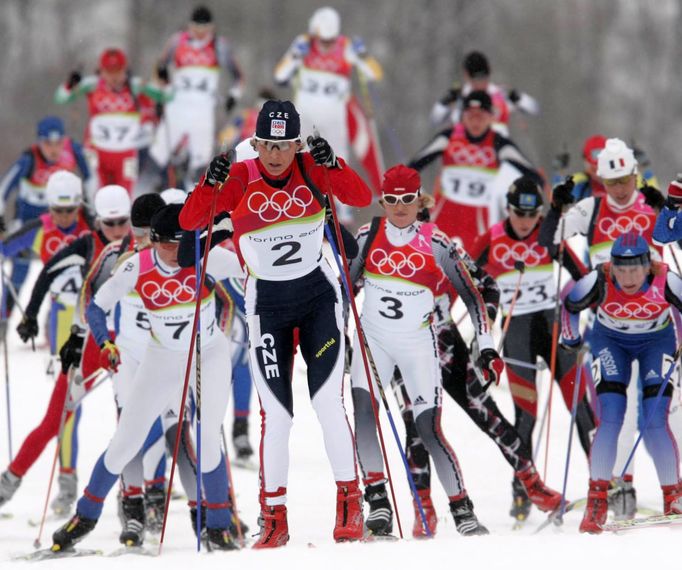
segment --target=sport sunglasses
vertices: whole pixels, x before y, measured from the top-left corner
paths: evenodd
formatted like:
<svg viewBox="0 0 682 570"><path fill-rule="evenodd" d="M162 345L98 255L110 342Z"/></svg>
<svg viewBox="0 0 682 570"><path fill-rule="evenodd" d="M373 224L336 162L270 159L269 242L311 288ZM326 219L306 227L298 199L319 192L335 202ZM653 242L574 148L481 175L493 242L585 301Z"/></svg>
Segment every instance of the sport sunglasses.
<svg viewBox="0 0 682 570"><path fill-rule="evenodd" d="M407 205L414 203L419 197L419 192L413 192L415 193L395 194L382 194L382 199L386 204L391 205L395 205L401 203Z"/></svg>
<svg viewBox="0 0 682 570"><path fill-rule="evenodd" d="M108 227L119 227L124 226L130 222L128 217L123 218L109 219L105 219L101 220L102 224Z"/></svg>

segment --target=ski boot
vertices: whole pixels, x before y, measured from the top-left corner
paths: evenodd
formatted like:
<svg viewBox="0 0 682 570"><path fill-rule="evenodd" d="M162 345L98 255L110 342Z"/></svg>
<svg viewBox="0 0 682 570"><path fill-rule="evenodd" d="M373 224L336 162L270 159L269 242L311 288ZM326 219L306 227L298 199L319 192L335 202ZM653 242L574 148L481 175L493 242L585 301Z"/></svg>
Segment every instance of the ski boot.
<svg viewBox="0 0 682 570"><path fill-rule="evenodd" d="M192 528L195 536L198 536L197 527L197 509L196 502L191 501L189 502L190 508L190 515ZM205 505L201 505L200 526L199 531L201 535L201 539L205 542L207 533L206 528L206 509Z"/></svg>
<svg viewBox="0 0 682 570"><path fill-rule="evenodd" d="M222 528L206 528L206 546L209 551L216 550L223 550L227 551L234 550L239 550L239 546L235 542L229 530Z"/></svg>
<svg viewBox="0 0 682 570"><path fill-rule="evenodd" d="M144 540L145 528L145 509L143 497L123 497L121 503L122 510L125 521L125 524L119 537L120 543L128 547L141 546Z"/></svg>
<svg viewBox="0 0 682 570"><path fill-rule="evenodd" d="M335 527L333 533L334 540L338 542L353 541L363 539L363 520L362 495L357 480L356 481L340 482L337 481L337 495L336 518Z"/></svg>
<svg viewBox="0 0 682 570"><path fill-rule="evenodd" d="M379 536L387 536L392 534L393 511L389 500L388 500L385 483L384 482L366 486L364 498L369 505L369 512L365 524L368 530L372 535Z"/></svg>
<svg viewBox="0 0 682 570"><path fill-rule="evenodd" d="M613 488L608 496L608 506L613 512L614 516L614 520L630 520L635 518L637 510L637 504L636 493L631 475L627 475L622 479L615 479L612 484Z"/></svg>
<svg viewBox="0 0 682 570"><path fill-rule="evenodd" d="M238 417L234 419L232 434L234 447L236 454L235 462L239 465L240 464L245 465L251 462L251 459L254 453L253 449L250 444L248 434L248 419L244 417Z"/></svg>
<svg viewBox="0 0 682 570"><path fill-rule="evenodd" d="M661 487L663 494L663 511L664 515L675 514L682 514L682 483L678 482L677 484L669 485L662 485Z"/></svg>
<svg viewBox="0 0 682 570"><path fill-rule="evenodd" d="M582 521L579 528L580 533L600 534L607 518L608 510L607 491L608 493L609 482L605 480L590 480L586 507Z"/></svg>
<svg viewBox="0 0 682 570"><path fill-rule="evenodd" d="M55 515L62 517L68 516L71 512L77 498L77 488L78 480L75 472L63 472L59 474L58 481L59 491L57 495L50 505Z"/></svg>
<svg viewBox="0 0 682 570"><path fill-rule="evenodd" d="M287 510L285 505L278 505L274 506L264 506L259 517L259 523L261 527L260 535L257 541L253 546L254 549L261 549L282 547L287 543L289 539L287 517Z"/></svg>
<svg viewBox="0 0 682 570"><path fill-rule="evenodd" d="M77 543L93 530L97 523L97 519L90 519L82 517L77 512L71 519L56 531L52 536L53 544L51 548L52 552L60 552L71 549Z"/></svg>
<svg viewBox="0 0 682 570"><path fill-rule="evenodd" d="M147 530L154 535L160 533L162 527L166 498L166 493L164 487L150 486L145 489L144 496L144 501L146 524Z"/></svg>
<svg viewBox="0 0 682 570"><path fill-rule="evenodd" d="M527 499L539 509L544 512L550 512L558 509L561 505L562 498L561 494L545 485L534 467L531 467L522 472L516 472L514 482L519 481L523 487ZM516 495L515 498L514 506L516 506ZM530 510L530 504L527 509Z"/></svg>
<svg viewBox="0 0 682 570"><path fill-rule="evenodd" d="M15 475L8 470L0 474L0 507L9 502L21 484L22 478Z"/></svg>
<svg viewBox="0 0 682 570"><path fill-rule="evenodd" d="M479 522L474 512L474 507L470 498L466 496L463 498L450 502L450 510L454 519L458 533L464 536L487 535L489 532L486 527Z"/></svg>
<svg viewBox="0 0 682 570"><path fill-rule="evenodd" d="M430 489L417 490L419 496L426 519L431 533L431 537L435 536L438 522L437 515L430 496ZM412 532L413 538L424 538L428 537L427 532L423 525L423 523L417 502L413 499L413 503L415 514L415 519Z"/></svg>
<svg viewBox="0 0 682 570"><path fill-rule="evenodd" d="M249 531L249 527L244 521L240 519L235 510L231 508L231 518L228 529L230 533L234 539L244 538Z"/></svg>
<svg viewBox="0 0 682 570"><path fill-rule="evenodd" d="M512 482L512 489L513 501L509 513L516 521L515 526L516 524L518 529L527 519L531 509L532 503L527 494L523 482L515 476Z"/></svg>

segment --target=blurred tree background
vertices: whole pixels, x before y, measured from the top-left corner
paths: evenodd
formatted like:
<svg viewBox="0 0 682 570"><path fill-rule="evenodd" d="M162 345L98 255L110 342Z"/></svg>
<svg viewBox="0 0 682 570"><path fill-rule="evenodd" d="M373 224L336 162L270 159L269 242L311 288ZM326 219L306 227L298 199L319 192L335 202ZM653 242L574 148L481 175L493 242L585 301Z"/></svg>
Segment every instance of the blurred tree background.
<svg viewBox="0 0 682 570"><path fill-rule="evenodd" d="M511 135L537 164L550 172L552 157L567 145L572 157L571 169L581 169L580 148L585 137L597 132L635 142L646 151L663 186L682 168L679 146L682 136L682 99L677 98L682 82L677 73L682 54L682 42L678 41L682 9L680 0L561 0L390 0L317 2L312 0L208 0L201 3L184 0L4 0L0 5L0 108L0 168L7 168L34 139L35 121L51 112L63 116L72 135L81 140L86 112L84 101L67 108L53 104L54 89L75 69L93 72L101 49L114 45L127 50L135 73L149 79L167 37L185 25L195 4L202 3L213 9L218 31L230 39L248 82L245 102L250 102L260 86L272 84L272 70L296 34L306 31L311 13L319 6L332 5L342 14L342 34L361 36L384 68L385 80L378 86L376 110L387 166L412 155L434 132L428 117L432 105L459 75L462 56L473 48L488 54L495 82L531 93L542 104L540 117L513 116ZM219 126L228 119L219 109ZM286 98L290 91L283 89L278 94Z"/></svg>

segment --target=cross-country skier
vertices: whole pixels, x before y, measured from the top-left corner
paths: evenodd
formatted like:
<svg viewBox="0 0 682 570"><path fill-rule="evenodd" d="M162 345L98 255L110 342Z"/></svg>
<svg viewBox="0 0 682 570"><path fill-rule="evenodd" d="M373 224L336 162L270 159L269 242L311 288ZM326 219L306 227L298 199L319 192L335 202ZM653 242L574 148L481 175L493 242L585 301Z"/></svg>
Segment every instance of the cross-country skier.
<svg viewBox="0 0 682 570"><path fill-rule="evenodd" d="M173 99L165 105L163 118L157 130L150 152L151 157L160 169L165 169L173 153L184 139L189 156L188 179L192 184L199 179L212 157L215 139L215 110L217 101L221 101L227 113L231 112L241 97L243 88L243 76L233 52L233 48L224 36L216 34L213 13L206 6L198 6L193 9L187 29L176 33L168 41L159 60L157 72L160 79L171 82L174 92ZM224 99L219 92L221 71L226 70L232 79L232 85Z"/></svg>
<svg viewBox="0 0 682 570"><path fill-rule="evenodd" d="M37 123L37 142L31 145L10 168L0 182L0 233L4 233L6 229L5 211L6 205L13 194L17 193L15 208L15 218L19 226L31 222L47 211L46 185L50 175L59 170L65 170L79 174L86 182L91 174L81 146L66 135L63 121L57 116L46 116ZM31 257L27 255L14 258L11 281L15 289L19 293L28 272ZM14 298L5 294L7 301L7 314L10 314L14 305ZM10 225L10 232L19 229Z"/></svg>
<svg viewBox="0 0 682 570"><path fill-rule="evenodd" d="M495 278L502 291L501 308L505 319L512 313L504 339L504 355L515 362L507 362L507 374L515 409L515 425L527 449L533 449L532 437L537 415L536 371L533 367L540 356L549 367L551 363L552 343L559 340L551 336L557 293L553 259L558 254L555 245L548 249L539 245L538 239L543 203L542 191L531 177L521 177L511 185L507 194L507 218L495 225L485 234L478 238L471 252L476 262ZM576 371L576 355L559 347L556 357L555 377L567 407L571 409ZM577 426L581 445L585 453L589 454L591 433L595 426L593 415L582 384L577 411ZM531 504L521 479L516 475L512 484L513 494L512 515L520 519L527 517ZM573 279L580 279L587 271L568 246L560 260ZM519 284L519 263L523 264L524 272ZM516 293L513 309L511 304Z"/></svg>
<svg viewBox="0 0 682 570"><path fill-rule="evenodd" d="M470 249L478 235L485 233L489 227L498 221L504 204L502 198L511 181L524 174L534 177L540 185L543 181L529 161L512 141L493 130L493 109L491 97L485 91L472 91L463 100L461 123L440 132L412 158L408 166L421 170L440 157L442 165L435 193L436 205L432 219L445 234L460 241L466 251Z"/></svg>
<svg viewBox="0 0 682 570"><path fill-rule="evenodd" d="M467 54L462 63L462 69L464 81L463 85L456 83L449 88L441 99L434 104L431 113L431 120L434 126L440 126L449 119L454 125L460 121L462 110L462 101L470 92L479 90L487 92L491 98L493 105L494 122L493 128L504 136L508 136L511 111L517 110L529 115L537 115L539 111L539 104L533 97L515 88L507 89L499 86L490 80L491 68L487 57L482 52L472 51Z"/></svg>
<svg viewBox="0 0 682 570"><path fill-rule="evenodd" d="M336 277L321 253L325 219L325 203L319 188L350 205L361 207L370 204L371 191L354 171L336 154L325 139L312 140L311 153L303 153L298 112L291 102L270 100L264 104L259 114L253 144L258 152L258 158L232 164L224 154L214 158L206 175L188 199L180 220L187 230L205 226L213 194L217 192L217 212L232 212L235 247L249 274L245 297L249 335L251 369L262 407L261 460L261 512L263 527L255 548L283 546L288 540L287 510L288 442L293 413L291 374L295 328L299 329L300 350L308 365L308 382L311 399L324 432L325 446L334 474L337 490L337 511L334 538L339 541L360 539L363 531L361 493L358 483L353 442L342 399L342 384L345 353L340 289Z"/></svg>
<svg viewBox="0 0 682 570"><path fill-rule="evenodd" d="M475 364L481 367L490 382L496 382L505 367L492 344L486 308L467 265L456 247L432 224L417 221L421 184L419 173L401 164L386 171L382 188L382 204L386 213L368 250L364 249L366 235L360 234L357 245L364 254L351 263L351 281L363 280L365 295L361 322L379 377L375 379L388 387L395 367L399 368L412 406L417 433L432 457L441 482L446 492L458 532L463 535L487 534L487 529L476 519L455 455L440 428L441 402L441 378L435 333L431 324L435 295L442 281L448 279L464 300L470 313L481 350L480 360ZM386 484L368 382L364 371L359 341L356 334L351 371L357 447L365 485L369 487ZM367 528L379 535L391 531L391 521L373 511L377 504L370 500L370 511ZM375 398L379 389L375 385Z"/></svg>
<svg viewBox="0 0 682 570"><path fill-rule="evenodd" d="M118 185L101 188L95 199L98 229L77 239L57 252L43 268L34 286L30 301L26 308L26 315L18 326L17 331L24 342L38 335L37 317L42 301L55 282L66 277L74 280L76 290L80 290L84 275L108 243L120 240L129 233L130 200L126 190ZM38 426L28 435L14 459L0 477L0 506L10 500L18 488L23 477L38 458L51 439L58 435L60 420L66 401L68 384L67 373L70 367L80 368L83 378L87 378L98 368L95 351L97 347L91 339L85 344L84 331L79 330L73 333L60 349L62 369L54 386L45 415ZM62 515L68 514L77 496L77 430L81 406L67 412L64 433L71 433L71 438L61 440L60 458L59 493L52 505L53 510Z"/></svg>
<svg viewBox="0 0 682 570"><path fill-rule="evenodd" d="M127 56L120 48L107 48L100 55L97 74L82 77L80 71L72 71L67 81L59 86L55 94L55 102L59 104L71 103L81 96L86 96L88 103L88 123L85 142L98 182L97 188L113 184L123 186L131 195L138 175L138 150L142 144L140 96L144 95L161 104L172 96L161 86L143 82L139 77L130 75Z"/></svg>
<svg viewBox="0 0 682 570"><path fill-rule="evenodd" d="M680 208L682 204L682 179L678 178L669 184L667 197L665 203L658 216L653 232L653 239L660 243L664 244L682 240L682 214Z"/></svg>
<svg viewBox="0 0 682 570"><path fill-rule="evenodd" d="M590 349L594 359L598 360L600 377L597 381L597 392L601 410L600 423L596 432L591 451L588 501L580 528L581 532L600 533L607 516L607 490L614 470L619 433L624 421L632 365L635 360L639 363L642 388L641 407L645 418L653 418L642 434L655 464L663 495L664 513L682 514L678 450L668 427L668 415L673 385L661 386L668 366L676 365L672 360L676 342L670 312L682 310L682 279L661 262L652 262L649 246L645 238L631 230L616 239L610 253L610 262L602 264L576 283L566 299L562 316L562 344L575 350L582 342L579 327L579 312L596 304L596 318L590 338ZM661 388L663 397L657 398Z"/></svg>

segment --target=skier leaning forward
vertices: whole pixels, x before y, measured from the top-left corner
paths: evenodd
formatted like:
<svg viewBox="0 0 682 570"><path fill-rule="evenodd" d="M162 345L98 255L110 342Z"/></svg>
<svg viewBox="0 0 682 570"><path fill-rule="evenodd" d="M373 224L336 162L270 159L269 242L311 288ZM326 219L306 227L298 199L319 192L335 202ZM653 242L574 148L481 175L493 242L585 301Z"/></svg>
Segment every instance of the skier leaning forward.
<svg viewBox="0 0 682 570"><path fill-rule="evenodd" d="M360 539L363 533L361 495L358 483L352 435L343 405L342 388L345 349L340 289L336 278L321 254L325 217L325 203L316 187L328 189L332 185L337 198L348 205L367 206L372 192L342 159L337 160L329 144L321 137L311 142L312 153L301 153L299 114L291 102L270 100L264 104L259 114L253 145L258 152L258 158L232 164L224 154L213 159L206 176L189 197L181 216L183 227L191 229L205 225L215 185L221 184L217 199L217 212L231 211L237 252L248 271L245 296L252 374L260 398L262 415L260 496L263 527L254 549L283 546L288 541L287 510L288 441L293 417L291 377L294 349L294 329L298 328L301 352L308 366L309 393L323 430L325 445L337 485L337 512L334 536L336 541Z"/></svg>
<svg viewBox="0 0 682 570"><path fill-rule="evenodd" d="M169 406L180 401L196 297L196 274L194 268L181 268L177 263L178 247L182 231L177 220L182 205L168 205L158 211L151 220L152 249L145 249L131 256L96 293L87 311L88 322L100 350L100 365L115 371L120 363L119 350L110 339L106 324L106 311L113 309L116 303L134 290L138 292L148 312L152 339L136 372L131 390L137 397L124 401L116 431L106 450L96 463L89 482L78 504L74 517L53 534L53 552L68 549L92 530L100 517L105 499L124 468L142 447L150 429L160 414ZM209 548L229 550L237 548L228 530L231 519L225 458L221 448L220 427L226 412L230 389L224 374L224 357L230 358L229 341L216 325L214 291L207 283L201 289L202 393L202 477L207 506L206 524ZM207 274L216 279L243 275L235 253L221 249L214 251L208 261ZM194 386L194 372L192 368L191 382Z"/></svg>
<svg viewBox="0 0 682 570"><path fill-rule="evenodd" d="M382 202L386 215L368 251L350 266L352 282L364 277L365 300L363 305L362 324L379 376L378 381L388 387L396 365L400 370L413 410L417 432L433 459L436 470L447 495L458 532L463 535L488 534L487 529L477 520L455 455L441 429L442 386L436 337L431 320L439 285L445 278L451 282L469 308L481 352L478 364L492 381L498 379L504 366L493 346L485 305L460 251L434 224L416 221L420 206L421 182L418 172L401 164L386 171L382 191ZM356 334L351 369L357 446L365 484L372 487L385 481L370 392L360 355L359 341ZM371 510L367 525L371 529L378 518ZM377 534L383 534L391 528L389 522L376 529ZM361 233L358 245L363 252L366 235Z"/></svg>

